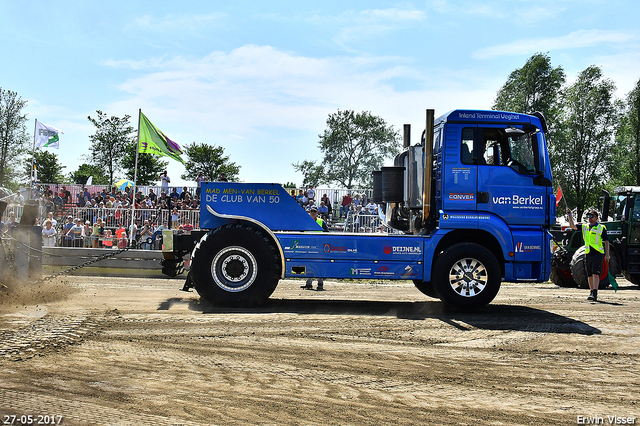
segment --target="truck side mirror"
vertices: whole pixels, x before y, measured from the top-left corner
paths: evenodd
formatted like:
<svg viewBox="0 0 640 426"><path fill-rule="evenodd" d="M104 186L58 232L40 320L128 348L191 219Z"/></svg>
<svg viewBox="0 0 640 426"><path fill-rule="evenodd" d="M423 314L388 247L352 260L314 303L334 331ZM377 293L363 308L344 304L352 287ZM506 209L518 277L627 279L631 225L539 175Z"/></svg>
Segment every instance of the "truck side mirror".
<svg viewBox="0 0 640 426"><path fill-rule="evenodd" d="M546 170L546 166L545 145L542 140L542 134L538 132L535 134L537 143L536 144L538 153L537 154L539 159L538 164L539 169L538 172L540 175L544 176Z"/></svg>

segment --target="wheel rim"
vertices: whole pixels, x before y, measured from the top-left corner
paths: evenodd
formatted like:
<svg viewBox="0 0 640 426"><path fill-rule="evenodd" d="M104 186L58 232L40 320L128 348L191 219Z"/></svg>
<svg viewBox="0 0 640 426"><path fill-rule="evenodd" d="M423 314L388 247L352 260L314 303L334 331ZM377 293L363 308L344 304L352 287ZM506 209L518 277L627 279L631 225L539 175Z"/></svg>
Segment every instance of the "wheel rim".
<svg viewBox="0 0 640 426"><path fill-rule="evenodd" d="M245 290L253 284L257 275L257 265L256 260L251 252L242 247L233 246L224 248L214 258L211 265L211 274L216 284L221 288L230 292L237 292Z"/></svg>
<svg viewBox="0 0 640 426"><path fill-rule="evenodd" d="M466 297L472 297L476 296L484 290L488 282L488 273L483 263L473 258L465 258L457 261L452 267L449 274L449 284L454 291L461 296Z"/></svg>

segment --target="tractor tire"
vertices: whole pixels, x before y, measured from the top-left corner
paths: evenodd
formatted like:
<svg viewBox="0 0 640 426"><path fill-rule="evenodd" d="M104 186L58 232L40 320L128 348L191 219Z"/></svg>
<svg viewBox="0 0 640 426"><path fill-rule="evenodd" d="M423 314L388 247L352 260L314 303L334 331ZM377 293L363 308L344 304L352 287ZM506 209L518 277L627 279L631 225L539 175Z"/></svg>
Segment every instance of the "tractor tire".
<svg viewBox="0 0 640 426"><path fill-rule="evenodd" d="M577 283L573 278L570 271L566 270L556 267L552 267L550 275L550 280L555 284L560 287L573 288L577 287Z"/></svg>
<svg viewBox="0 0 640 426"><path fill-rule="evenodd" d="M585 254L586 247L582 245L574 254L570 263L571 273L579 288L589 289L588 275L586 269L586 252ZM615 275L619 269L617 258L614 252L610 250L610 261L608 265L606 261L603 261L602 271L600 275L599 289L607 288L610 284L608 279L609 269Z"/></svg>
<svg viewBox="0 0 640 426"><path fill-rule="evenodd" d="M638 285L640 285L640 274L630 274L626 271L625 270L623 274L625 278L626 279L633 284Z"/></svg>
<svg viewBox="0 0 640 426"><path fill-rule="evenodd" d="M421 280L413 280L413 282L415 286L420 292L429 297L434 298L438 298L434 289L434 285L430 282L426 282Z"/></svg>
<svg viewBox="0 0 640 426"><path fill-rule="evenodd" d="M192 252L190 274L196 290L200 296L216 306L229 307L241 307L254 306L265 302L274 291L278 283L281 271L280 260L274 245L264 234L254 228L239 224L230 224L216 229L203 236Z"/></svg>
<svg viewBox="0 0 640 426"><path fill-rule="evenodd" d="M436 259L434 265L432 282L436 295L447 307L462 310L474 310L484 307L492 301L499 291L502 279L501 267L497 259L489 250L482 246L474 243L458 243L444 250Z"/></svg>

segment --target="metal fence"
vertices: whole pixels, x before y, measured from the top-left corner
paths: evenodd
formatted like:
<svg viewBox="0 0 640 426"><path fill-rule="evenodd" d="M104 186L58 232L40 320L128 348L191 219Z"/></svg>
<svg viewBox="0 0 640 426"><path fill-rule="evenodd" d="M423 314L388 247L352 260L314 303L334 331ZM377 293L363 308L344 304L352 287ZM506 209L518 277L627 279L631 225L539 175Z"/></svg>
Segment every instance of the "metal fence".
<svg viewBox="0 0 640 426"><path fill-rule="evenodd" d="M172 229L178 229L184 225L189 224L195 228L199 227L200 217L200 210L180 210L175 214L168 210L150 209L136 209L134 213L136 222L144 223L145 220L149 220L151 225L155 227L162 225L167 229L169 218L172 217ZM72 207L65 216L80 219L91 224L95 223L99 216L107 228L118 228L122 226L128 229L131 224L132 218L132 210L121 208L114 209L104 208L86 208ZM61 221L66 218L62 217L58 223L59 227Z"/></svg>
<svg viewBox="0 0 640 426"><path fill-rule="evenodd" d="M167 229L170 216L171 218L171 229L184 230L199 229L200 215L200 210L180 210L175 214L168 210L148 209L137 209L133 213L131 209L117 208L118 209L69 207L54 214L56 225L55 247L101 247L114 248L126 245L125 239L116 237L116 230L123 228L129 234L133 216L138 232L138 242L142 249L159 249L161 238L156 234L158 226ZM84 238L74 239L72 235L65 235L65 225L69 223L69 218L73 224L79 218L84 224L88 223ZM92 227L99 217L103 220L104 234L98 237L91 237ZM15 213L17 223L22 213L23 206L10 206L5 214ZM155 231L150 235L139 237L147 219ZM40 216L38 224L44 226L45 216ZM153 241L149 244L146 237L153 237ZM8 232L11 232L9 223L5 222Z"/></svg>
<svg viewBox="0 0 640 426"><path fill-rule="evenodd" d="M72 198L71 202L76 203L78 194L83 193L85 187L93 198L104 191L109 194L125 191L119 189L114 186L104 185L91 185L65 184L49 184L45 183L36 185L32 188L21 188L20 192L25 200L41 198L47 190L55 194L60 192L63 187L70 192ZM159 196L164 189L160 186L152 186L146 185L144 186L136 186L136 192L142 192L143 195L148 195L152 192ZM197 187L193 186L170 186L166 191L168 196L176 187L176 191L179 195L185 188L189 191L191 195L195 195Z"/></svg>
<svg viewBox="0 0 640 426"><path fill-rule="evenodd" d="M357 195L359 195L359 199L366 205L372 194L372 189L355 189L319 187L320 188L314 188L315 194L314 199L316 205L319 205L321 200L325 197L329 199L332 216L338 216L340 211L340 207L343 201L343 197L348 194L353 198ZM308 188L286 188L290 195L297 196L300 191L308 191Z"/></svg>
<svg viewBox="0 0 640 426"><path fill-rule="evenodd" d="M395 232L383 224L378 216L356 211L353 206L341 209L344 196L349 195L354 199L358 198L363 207L368 203L372 194L372 189L355 189L319 187L315 189L314 201L318 206L322 199L329 200L330 214L330 224L337 229L341 229L347 232L367 233L380 232ZM132 217L132 212L130 208L119 208L115 209L86 207L79 207L75 204L67 204L54 211L54 218L58 221L57 228L58 232L57 245L62 246L64 242L61 232L69 216L80 219L84 222L94 223L98 217L102 218L105 228L110 230L114 234L115 229L122 227L129 231ZM112 193L112 187L101 185L40 184L39 189L35 191L27 190L25 200L34 196L42 200L41 194L48 189L55 193L60 191L63 187L70 192L75 203L77 196L86 187L92 196L101 193L104 188L108 193ZM156 228L160 226L167 228L169 218L171 210L157 209L135 209L135 220L140 220L140 226L147 220ZM199 228L200 218L200 212L198 208L193 210L178 210L178 216L173 218L171 228L178 229L187 223L187 227ZM23 205L9 204L1 219L6 223L12 211L18 222L22 215ZM152 191L158 195L163 189L159 186L140 186L135 189L146 195ZM43 224L46 217L45 207L41 201L38 224ZM309 188L287 188L288 193L293 196L297 196L301 191L306 192ZM105 239L105 246L111 242L111 246L117 246L118 242L112 236L111 240ZM191 194L195 193L196 187L186 187ZM180 194L185 187L176 187ZM174 187L169 187L170 194ZM81 245L86 246L86 242Z"/></svg>

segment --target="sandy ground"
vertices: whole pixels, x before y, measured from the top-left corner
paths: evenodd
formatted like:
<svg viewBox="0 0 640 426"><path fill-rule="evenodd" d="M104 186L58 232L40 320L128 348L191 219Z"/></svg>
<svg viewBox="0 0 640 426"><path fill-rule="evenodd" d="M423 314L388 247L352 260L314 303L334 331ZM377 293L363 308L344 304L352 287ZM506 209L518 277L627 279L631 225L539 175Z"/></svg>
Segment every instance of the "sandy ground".
<svg viewBox="0 0 640 426"><path fill-rule="evenodd" d="M201 302L196 293L180 292L182 280L70 277L40 287L0 292L0 422L28 423L30 414L35 424L51 424L52 418L66 425L412 425L424 424L515 425L579 424L594 419L609 425L609 416L632 418L640 425L640 288L620 279L620 291L601 291L599 303L586 302L586 290L556 288L553 284L504 284L496 300L482 312L470 314L444 312L439 301L422 296L410 283L383 284L326 282L324 293L299 289L300 281L282 281L268 305L255 309L218 309Z"/></svg>

